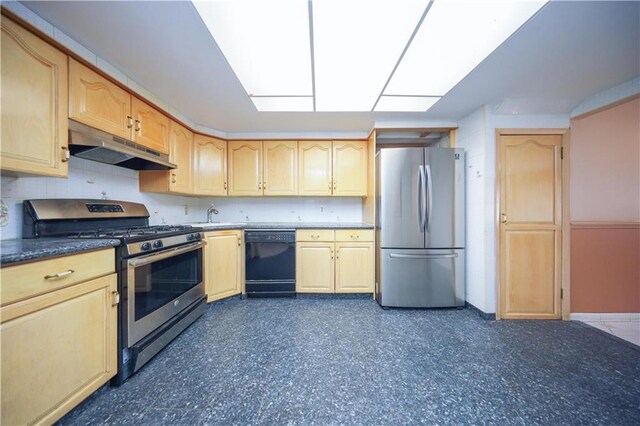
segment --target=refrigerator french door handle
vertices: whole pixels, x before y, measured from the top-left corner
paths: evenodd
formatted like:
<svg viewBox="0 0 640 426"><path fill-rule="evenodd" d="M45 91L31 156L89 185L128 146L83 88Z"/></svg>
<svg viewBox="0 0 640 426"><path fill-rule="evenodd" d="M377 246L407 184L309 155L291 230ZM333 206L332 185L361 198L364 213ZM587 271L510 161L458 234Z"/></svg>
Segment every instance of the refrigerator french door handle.
<svg viewBox="0 0 640 426"><path fill-rule="evenodd" d="M425 209L424 205L425 201L424 190L424 170L422 165L419 165L419 177L417 182L418 198L418 208L419 228L421 233L425 232L424 231L425 223Z"/></svg>
<svg viewBox="0 0 640 426"><path fill-rule="evenodd" d="M427 205L425 209L427 211L426 218L426 231L430 233L430 226L432 211L433 200L432 196L433 192L432 180L431 169L430 165L426 165L425 168L426 172L427 184L423 186L427 189L427 196L425 197L425 201L428 200Z"/></svg>
<svg viewBox="0 0 640 426"><path fill-rule="evenodd" d="M423 165L420 165L419 168L419 204L419 212L420 228L420 232L425 232L426 214L427 209L426 190L425 169Z"/></svg>
<svg viewBox="0 0 640 426"><path fill-rule="evenodd" d="M449 258L458 258L458 253L446 254L412 254L394 253L390 253L389 256L391 258L417 259L426 259Z"/></svg>

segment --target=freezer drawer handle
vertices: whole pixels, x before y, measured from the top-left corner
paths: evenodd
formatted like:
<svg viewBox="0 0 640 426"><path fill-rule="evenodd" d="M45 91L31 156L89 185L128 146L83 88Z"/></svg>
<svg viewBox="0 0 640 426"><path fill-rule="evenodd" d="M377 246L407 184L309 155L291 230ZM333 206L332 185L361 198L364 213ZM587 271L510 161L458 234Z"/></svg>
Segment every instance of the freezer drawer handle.
<svg viewBox="0 0 640 426"><path fill-rule="evenodd" d="M446 254L434 254L430 255L426 254L424 255L412 254L408 254L390 253L389 256L391 258L417 259L426 259L449 258L458 258L458 253Z"/></svg>

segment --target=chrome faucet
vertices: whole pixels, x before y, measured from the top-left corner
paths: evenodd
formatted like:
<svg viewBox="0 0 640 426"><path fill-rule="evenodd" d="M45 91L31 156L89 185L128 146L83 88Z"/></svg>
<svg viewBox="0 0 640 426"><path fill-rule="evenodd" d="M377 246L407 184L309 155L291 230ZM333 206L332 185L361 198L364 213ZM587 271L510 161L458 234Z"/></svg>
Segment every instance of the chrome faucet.
<svg viewBox="0 0 640 426"><path fill-rule="evenodd" d="M220 212L215 208L214 207L213 203L207 210L207 222L210 223L212 222L212 213L217 215Z"/></svg>

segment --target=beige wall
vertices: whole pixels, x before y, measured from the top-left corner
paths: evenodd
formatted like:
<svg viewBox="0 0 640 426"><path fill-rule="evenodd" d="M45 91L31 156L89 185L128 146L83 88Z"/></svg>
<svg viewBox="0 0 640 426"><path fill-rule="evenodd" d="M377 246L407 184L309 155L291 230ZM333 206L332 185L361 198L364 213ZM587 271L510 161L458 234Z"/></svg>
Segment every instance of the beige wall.
<svg viewBox="0 0 640 426"><path fill-rule="evenodd" d="M640 97L571 121L571 201L571 311L582 313L607 313L640 312Z"/></svg>
<svg viewBox="0 0 640 426"><path fill-rule="evenodd" d="M640 221L640 97L632 100L605 110L580 118L571 120L571 221Z"/></svg>

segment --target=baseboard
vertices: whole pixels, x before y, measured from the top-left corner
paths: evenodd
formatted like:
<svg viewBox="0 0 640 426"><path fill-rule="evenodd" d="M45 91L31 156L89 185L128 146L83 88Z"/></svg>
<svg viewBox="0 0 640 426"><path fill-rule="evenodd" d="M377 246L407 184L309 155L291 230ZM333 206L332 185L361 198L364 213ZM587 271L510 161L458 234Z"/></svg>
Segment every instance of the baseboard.
<svg viewBox="0 0 640 426"><path fill-rule="evenodd" d="M610 321L640 321L640 313L570 313L570 320L577 321L591 322Z"/></svg>
<svg viewBox="0 0 640 426"><path fill-rule="evenodd" d="M481 310L470 303L466 301L465 306L466 308L471 310L477 313L482 319L489 320L496 320L496 314L494 313L487 313Z"/></svg>

